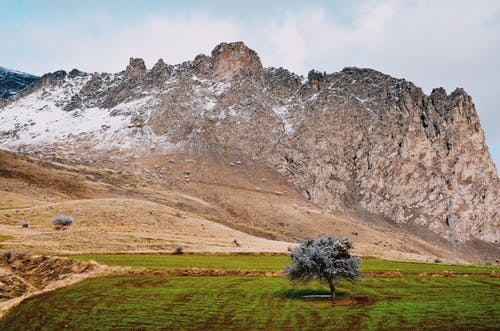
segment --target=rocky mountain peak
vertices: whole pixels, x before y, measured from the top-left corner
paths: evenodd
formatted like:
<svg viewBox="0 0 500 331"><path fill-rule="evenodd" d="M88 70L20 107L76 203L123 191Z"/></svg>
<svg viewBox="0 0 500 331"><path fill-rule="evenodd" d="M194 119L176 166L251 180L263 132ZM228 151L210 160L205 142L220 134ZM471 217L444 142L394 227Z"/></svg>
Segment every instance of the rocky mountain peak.
<svg viewBox="0 0 500 331"><path fill-rule="evenodd" d="M311 86L312 87L316 90L319 90L320 87L319 86L320 82L324 80L326 77L326 73L322 73L318 71L314 70L310 70L308 74L308 81Z"/></svg>
<svg viewBox="0 0 500 331"><path fill-rule="evenodd" d="M141 79L145 77L147 73L147 71L144 60L141 58L135 58L131 57L128 65L125 71L125 75L131 78L136 79Z"/></svg>
<svg viewBox="0 0 500 331"><path fill-rule="evenodd" d="M56 85L60 84L67 76L67 72L63 70L57 70L59 71L51 72L47 73L41 76L37 83L35 85L41 86Z"/></svg>
<svg viewBox="0 0 500 331"><path fill-rule="evenodd" d="M154 84L155 83L159 83L163 82L167 80L171 77L171 71L169 67L163 60L164 59L159 59L157 62L147 74L145 79Z"/></svg>
<svg viewBox="0 0 500 331"><path fill-rule="evenodd" d="M442 117L444 117L446 113L446 106L448 101L448 97L445 89L441 87L433 89L430 95L430 99L434 107L438 114Z"/></svg>
<svg viewBox="0 0 500 331"><path fill-rule="evenodd" d="M75 68L68 73L68 78L83 77L87 76L89 74L84 72L83 72Z"/></svg>
<svg viewBox="0 0 500 331"><path fill-rule="evenodd" d="M264 71L259 57L256 52L247 47L243 42L233 42L229 43L221 43L215 47L211 54L212 77L214 81L224 82L228 81L240 74L247 76L256 81L262 82L264 75Z"/></svg>

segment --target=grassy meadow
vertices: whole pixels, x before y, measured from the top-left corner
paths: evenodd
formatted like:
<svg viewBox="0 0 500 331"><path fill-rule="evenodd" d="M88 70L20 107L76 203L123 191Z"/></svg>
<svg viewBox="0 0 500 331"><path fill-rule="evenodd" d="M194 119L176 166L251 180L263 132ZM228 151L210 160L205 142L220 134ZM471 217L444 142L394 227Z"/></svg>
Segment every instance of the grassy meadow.
<svg viewBox="0 0 500 331"><path fill-rule="evenodd" d="M500 324L500 302L498 298L500 287L500 278L493 277L494 266L455 266L436 264L408 263L366 259L363 263L363 272L368 273L354 283L340 282L338 289L339 305L334 306L327 300L306 295L328 294L327 287L319 283L295 284L281 277L249 276L220 276L117 275L86 280L76 285L30 298L11 311L0 323L0 330L57 330L61 329L86 330L320 330L442 330L496 329ZM92 259L112 265L170 269L191 267L211 269L277 271L290 262L286 256L221 255L123 255L78 256L82 259ZM397 276L370 275L369 272L398 272ZM445 270L453 271L452 278L437 274Z"/></svg>
<svg viewBox="0 0 500 331"><path fill-rule="evenodd" d="M118 266L138 268L165 269L185 269L189 268L231 270L275 271L279 271L291 262L290 258L286 255L226 254L187 254L181 255L159 254L88 254L84 255L71 255L68 257L83 261L94 260L102 264L110 266ZM486 265L464 265L433 263L424 263L389 261L371 258L363 258L361 266L362 272L390 272L419 273L423 272L434 273L449 271L462 274L473 273L489 273L500 269L496 266Z"/></svg>
<svg viewBox="0 0 500 331"><path fill-rule="evenodd" d="M110 266L117 266L139 268L164 269L183 269L194 268L205 269L228 270L277 271L283 269L284 266L290 263L290 258L285 255L256 255L248 254L226 255L209 254L205 255L195 255L187 254L179 255L157 254L95 254L90 255L72 255L68 257L83 261L94 260L97 262Z"/></svg>

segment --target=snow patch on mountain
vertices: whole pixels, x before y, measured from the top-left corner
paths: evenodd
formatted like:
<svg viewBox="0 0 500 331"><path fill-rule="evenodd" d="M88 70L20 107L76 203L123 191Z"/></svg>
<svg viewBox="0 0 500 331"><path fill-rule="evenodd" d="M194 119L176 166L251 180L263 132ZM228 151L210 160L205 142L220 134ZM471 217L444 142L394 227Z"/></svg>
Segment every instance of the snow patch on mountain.
<svg viewBox="0 0 500 331"><path fill-rule="evenodd" d="M128 102L122 103L110 109L95 107L74 110L69 112L64 110L64 105L70 101L72 96L80 91L90 78L86 77L65 78L61 84L46 86L20 99L10 103L0 110L0 148L7 149L21 149L29 151L39 147L49 147L53 145L65 143L78 143L87 144L91 143L93 147L99 150L107 150L113 148L125 149L148 148L161 142L168 146L163 137L157 137L147 126L146 122L156 111L159 101L155 96L149 95Z"/></svg>
<svg viewBox="0 0 500 331"><path fill-rule="evenodd" d="M192 79L195 83L193 86L194 95L198 95L208 93L216 96L220 96L231 87L231 83L227 82L227 83L218 82L211 80L205 79L201 80L197 78L194 74Z"/></svg>
<svg viewBox="0 0 500 331"><path fill-rule="evenodd" d="M275 115L279 118L282 123L284 134L290 134L292 133L294 129L292 124L290 123L288 119L289 115L289 110L288 106L283 106L279 107L274 107L272 108Z"/></svg>

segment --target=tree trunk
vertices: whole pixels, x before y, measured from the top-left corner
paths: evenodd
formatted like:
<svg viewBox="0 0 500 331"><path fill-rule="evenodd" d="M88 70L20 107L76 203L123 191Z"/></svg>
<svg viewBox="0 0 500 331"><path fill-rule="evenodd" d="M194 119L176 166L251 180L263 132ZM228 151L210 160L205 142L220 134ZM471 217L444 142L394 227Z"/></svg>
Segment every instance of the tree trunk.
<svg viewBox="0 0 500 331"><path fill-rule="evenodd" d="M336 292L335 286L332 280L331 279L327 279L328 284L330 288L331 296L331 300L334 301L335 301L335 290Z"/></svg>

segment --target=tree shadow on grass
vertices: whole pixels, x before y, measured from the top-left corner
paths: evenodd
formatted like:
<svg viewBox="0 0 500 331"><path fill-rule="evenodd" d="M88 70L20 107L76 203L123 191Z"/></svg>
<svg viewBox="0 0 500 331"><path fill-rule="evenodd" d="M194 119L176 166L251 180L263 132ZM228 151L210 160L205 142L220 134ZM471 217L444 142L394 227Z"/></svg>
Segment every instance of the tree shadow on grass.
<svg viewBox="0 0 500 331"><path fill-rule="evenodd" d="M372 304L374 303L374 298L362 296L351 297L346 291L336 291L336 300L332 302L329 291L318 289L295 289L282 290L280 293L281 298L288 300L299 301L308 304L323 306L348 306Z"/></svg>
<svg viewBox="0 0 500 331"><path fill-rule="evenodd" d="M316 289L300 289L292 288L280 292L280 296L284 299L295 300L308 301L312 301L317 300L322 301L326 299L329 300L330 298L330 292L326 290ZM347 297L347 292L341 291L336 291L336 299L343 299Z"/></svg>

